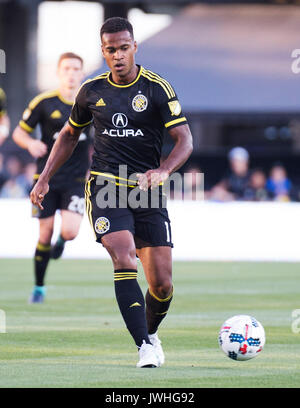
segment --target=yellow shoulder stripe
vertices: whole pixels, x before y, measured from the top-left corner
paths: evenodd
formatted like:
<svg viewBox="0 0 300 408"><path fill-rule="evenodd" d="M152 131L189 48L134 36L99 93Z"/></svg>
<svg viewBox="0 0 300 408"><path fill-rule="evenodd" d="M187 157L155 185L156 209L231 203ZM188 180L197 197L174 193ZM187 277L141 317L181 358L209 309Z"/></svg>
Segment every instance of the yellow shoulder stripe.
<svg viewBox="0 0 300 408"><path fill-rule="evenodd" d="M153 82L155 82L161 85L168 97L168 99L172 99L171 98L170 94L165 85L161 82L157 80L152 78L146 74L142 73L142 76L148 79Z"/></svg>
<svg viewBox="0 0 300 408"><path fill-rule="evenodd" d="M75 98L75 100L77 96L83 86L88 83L96 80L102 79L106 79L109 75L110 72L108 71L104 73L95 77L88 79L82 83L82 84L78 90Z"/></svg>
<svg viewBox="0 0 300 408"><path fill-rule="evenodd" d="M50 91L44 92L36 96L29 104L29 109L33 110L38 104L40 102L45 99L57 96L58 94L58 90L53 90L55 91Z"/></svg>
<svg viewBox="0 0 300 408"><path fill-rule="evenodd" d="M148 70L144 70L145 74L147 75L148 79L152 80L152 81L160 83L161 85L165 90L169 98L170 99L176 96L174 91L172 87L169 82L164 79L157 74L156 74L153 72ZM167 88L167 92L166 90Z"/></svg>
<svg viewBox="0 0 300 408"><path fill-rule="evenodd" d="M91 82L92 81L98 80L99 79L103 79L107 78L110 72L108 71L104 73L94 77L86 80L81 86L81 87L87 83Z"/></svg>
<svg viewBox="0 0 300 408"><path fill-rule="evenodd" d="M169 90L172 97L175 97L175 93L170 83L159 75L149 70L147 70L147 73L154 78L155 78L163 82L164 83L165 83Z"/></svg>

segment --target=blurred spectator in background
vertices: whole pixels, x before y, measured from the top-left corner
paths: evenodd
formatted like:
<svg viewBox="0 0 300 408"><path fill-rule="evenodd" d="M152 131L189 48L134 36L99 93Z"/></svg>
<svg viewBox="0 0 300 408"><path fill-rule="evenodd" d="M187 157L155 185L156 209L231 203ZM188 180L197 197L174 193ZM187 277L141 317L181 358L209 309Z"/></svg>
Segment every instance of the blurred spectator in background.
<svg viewBox="0 0 300 408"><path fill-rule="evenodd" d="M204 198L204 176L200 168L196 166L191 166L184 172L184 176L183 183L184 181L183 190L183 196L184 200L202 201Z"/></svg>
<svg viewBox="0 0 300 408"><path fill-rule="evenodd" d="M22 186L22 187L24 191L25 197L28 197L33 185L34 176L37 170L37 168L36 164L32 162L25 165L22 174L19 175L16 179L17 183Z"/></svg>
<svg viewBox="0 0 300 408"><path fill-rule="evenodd" d="M6 96L1 87L0 90L0 147L9 134L9 130L10 124L9 118L6 112Z"/></svg>
<svg viewBox="0 0 300 408"><path fill-rule="evenodd" d="M11 156L6 160L4 173L5 181L2 185L0 192L0 198L21 198L28 197L28 193L30 192L32 185L32 179L35 172L35 165L31 163L27 164L24 169L22 162L15 156Z"/></svg>
<svg viewBox="0 0 300 408"><path fill-rule="evenodd" d="M242 147L236 147L229 151L228 157L229 161L230 169L228 173L223 180L222 180L215 186L211 190L206 196L208 199L216 201L221 201L242 200L244 196L245 191L248 185L250 177L249 164L249 154L247 150Z"/></svg>
<svg viewBox="0 0 300 408"><path fill-rule="evenodd" d="M14 156L10 156L6 161L5 165L9 178L2 187L0 194L0 198L20 198L24 197L24 191L22 187L18 183L15 178L21 174L22 168L22 164L18 158Z"/></svg>
<svg viewBox="0 0 300 408"><path fill-rule="evenodd" d="M276 201L290 201L292 194L292 185L291 180L287 177L287 172L283 165L278 163L271 168L270 173L266 186L268 191L272 197Z"/></svg>
<svg viewBox="0 0 300 408"><path fill-rule="evenodd" d="M267 181L265 173L260 169L254 169L251 173L248 186L246 188L244 192L244 196L243 199L247 201L266 201L271 199L271 196L268 191L266 187L266 183Z"/></svg>
<svg viewBox="0 0 300 408"><path fill-rule="evenodd" d="M5 165L7 172L8 170L9 176L9 177L14 179L19 175L22 173L22 163L18 158L18 157L12 155L7 158Z"/></svg>
<svg viewBox="0 0 300 408"><path fill-rule="evenodd" d="M200 201L204 200L204 176L200 168L196 165L190 165L180 176L178 172L177 174L180 177L175 177L176 173L171 176L170 189L170 194L169 198L177 200L187 200Z"/></svg>

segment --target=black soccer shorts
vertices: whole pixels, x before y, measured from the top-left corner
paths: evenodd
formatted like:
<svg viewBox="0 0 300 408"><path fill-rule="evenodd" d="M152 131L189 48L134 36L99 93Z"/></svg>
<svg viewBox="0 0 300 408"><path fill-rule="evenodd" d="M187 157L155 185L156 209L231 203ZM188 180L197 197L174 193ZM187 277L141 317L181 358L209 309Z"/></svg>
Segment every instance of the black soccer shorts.
<svg viewBox="0 0 300 408"><path fill-rule="evenodd" d="M120 187L115 187L115 184L107 181L104 185L96 185L96 177L90 177L86 184L85 192L86 202L86 208L90 223L94 232L96 241L100 243L103 236L112 232L124 230L128 230L133 234L137 250L144 247L168 246L173 247L170 222L168 215L167 209L160 206L160 208L133 208L129 205L125 208L121 208ZM110 185L116 193L116 208L101 208L101 197L103 197L103 191ZM140 194L145 194L149 195L150 191L141 193L139 189ZM132 189L128 187L127 191L128 195ZM123 207L125 206L123 201Z"/></svg>
<svg viewBox="0 0 300 408"><path fill-rule="evenodd" d="M67 210L83 215L85 206L84 191L84 181L76 181L76 180L67 184L65 183L58 184L49 182L49 192L46 194L42 203L44 210L40 210L37 206L33 205L32 208L32 216L36 218L42 219L47 218L54 215L57 210Z"/></svg>

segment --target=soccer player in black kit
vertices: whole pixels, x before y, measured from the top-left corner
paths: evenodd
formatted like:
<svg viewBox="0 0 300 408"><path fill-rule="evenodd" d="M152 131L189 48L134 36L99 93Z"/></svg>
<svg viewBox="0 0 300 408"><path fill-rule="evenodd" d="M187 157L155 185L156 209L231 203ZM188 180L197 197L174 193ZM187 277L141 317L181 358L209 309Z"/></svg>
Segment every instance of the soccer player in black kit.
<svg viewBox="0 0 300 408"><path fill-rule="evenodd" d="M51 180L49 193L44 202L44 212L34 205L32 211L32 216L39 218L39 238L35 252L34 259L35 285L29 300L32 303L43 303L46 291L45 276L48 263L50 258L56 259L61 256L66 241L72 240L77 236L84 211L84 186L89 165L88 156L89 141L87 134L83 132L71 158L64 164ZM37 173L34 180L38 179L46 163L52 147L55 142L59 132L68 120L76 94L83 78L83 59L76 54L68 52L61 55L59 59L57 73L59 81L59 89L42 93L35 97L24 111L22 119L13 134L14 141L21 147L28 150L31 155L37 159ZM61 210L61 232L55 245L51 248L51 240L53 232L55 212ZM41 131L41 140L32 137L31 134L39 123Z"/></svg>
<svg viewBox="0 0 300 408"><path fill-rule="evenodd" d="M68 159L77 143L82 128L93 121L95 128L94 152L90 178L86 185L86 208L97 241L102 243L110 255L113 263L115 291L117 301L125 323L139 350L139 360L136 367L158 367L164 363L164 354L157 332L159 325L167 313L173 296L172 273L171 236L170 223L166 208L134 208L128 204L126 208L120 205L121 199L116 191L116 208L102 208L100 197L103 191L108 185L122 187L127 186L129 190L136 190L142 195L161 188L161 184L167 180L168 176L183 165L192 152L192 136L176 95L171 85L162 77L135 63L135 56L137 45L134 39L132 26L126 19L115 17L105 21L101 29L102 52L110 71L85 82L81 87L77 95L68 124L62 129L38 182L31 193L31 201L42 209L42 202L48 191L48 182L60 166ZM161 147L165 127L176 144L165 161L160 165ZM149 287L146 294L145 299L137 281L137 255L141 261ZM127 177L120 176L119 170L121 165L127 165ZM136 174L136 183L128 178L131 173Z"/></svg>

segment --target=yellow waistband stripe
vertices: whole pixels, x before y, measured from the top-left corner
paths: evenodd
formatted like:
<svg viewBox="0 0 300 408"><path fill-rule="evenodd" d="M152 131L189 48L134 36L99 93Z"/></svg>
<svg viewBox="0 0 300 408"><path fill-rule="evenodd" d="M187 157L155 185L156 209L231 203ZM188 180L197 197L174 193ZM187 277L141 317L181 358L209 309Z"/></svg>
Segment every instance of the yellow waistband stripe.
<svg viewBox="0 0 300 408"><path fill-rule="evenodd" d="M110 179L118 186L126 186L134 188L138 186L137 181L116 176L113 175L109 173L105 173L93 171L90 171L91 174L96 175L103 176L101 177L105 178L109 180L106 181L110 181L109 178ZM119 180L127 182L127 184L122 183L118 183L117 180ZM160 186L161 186L165 183L161 182L159 185ZM135 184L129 184L131 183L137 183Z"/></svg>
<svg viewBox="0 0 300 408"><path fill-rule="evenodd" d="M110 179L125 181L131 183L137 183L137 181L133 180L131 180L124 178L116 176L113 175L109 173L105 173L101 172L91 171L90 173L94 175L98 175L102 176L106 178L112 178Z"/></svg>

